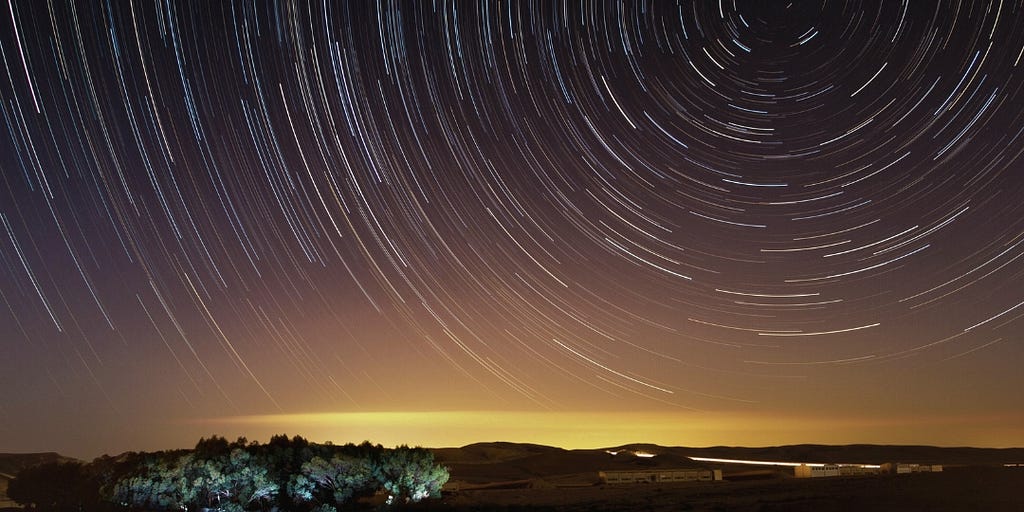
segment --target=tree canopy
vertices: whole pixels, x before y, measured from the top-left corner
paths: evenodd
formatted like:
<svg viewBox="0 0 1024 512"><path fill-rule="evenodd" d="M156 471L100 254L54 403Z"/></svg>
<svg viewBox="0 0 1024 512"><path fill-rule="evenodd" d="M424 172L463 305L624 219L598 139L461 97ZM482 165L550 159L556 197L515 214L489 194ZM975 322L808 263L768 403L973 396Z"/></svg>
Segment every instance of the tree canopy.
<svg viewBox="0 0 1024 512"><path fill-rule="evenodd" d="M408 503L439 495L441 486L449 479L447 469L435 463L431 452L421 448L399 447L392 450L368 443L339 445L312 443L298 436L290 438L281 434L265 444L248 442L244 437L232 442L217 436L200 439L194 449L148 453L127 453L117 457L104 456L88 464L74 462L52 463L23 469L10 484L8 495L19 504L36 507L40 511L75 510L109 510L113 507L150 511L187 511L210 509L226 512L241 512L247 510L283 510L328 512L349 506L356 500L380 492L386 495L388 503Z"/></svg>

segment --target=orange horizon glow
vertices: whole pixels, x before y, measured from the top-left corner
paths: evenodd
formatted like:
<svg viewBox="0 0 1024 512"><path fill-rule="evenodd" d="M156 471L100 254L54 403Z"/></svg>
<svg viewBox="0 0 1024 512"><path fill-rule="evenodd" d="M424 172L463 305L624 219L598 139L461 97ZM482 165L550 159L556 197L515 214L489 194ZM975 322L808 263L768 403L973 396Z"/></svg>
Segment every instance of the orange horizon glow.
<svg viewBox="0 0 1024 512"><path fill-rule="evenodd" d="M419 411L415 412L382 411L378 412L318 412L285 414L229 416L186 421L191 426L225 430L252 438L265 438L283 432L315 440L339 443L369 441L387 446L405 444L435 447L462 446L479 442L503 441L539 444L570 449L591 449L636 444L654 444L666 446L775 446L791 444L906 444L944 446L1013 447L1016 440L1024 439L1024 427L1006 428L1007 417L963 418L941 416L904 418L774 416L753 413L655 412ZM954 425L960 426L954 432L948 428Z"/></svg>

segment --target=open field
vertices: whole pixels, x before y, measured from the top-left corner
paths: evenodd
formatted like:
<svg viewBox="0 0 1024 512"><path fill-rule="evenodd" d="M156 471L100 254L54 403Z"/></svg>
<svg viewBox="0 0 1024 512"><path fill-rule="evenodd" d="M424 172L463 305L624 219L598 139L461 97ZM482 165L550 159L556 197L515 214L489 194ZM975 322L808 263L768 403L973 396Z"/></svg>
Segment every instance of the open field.
<svg viewBox="0 0 1024 512"><path fill-rule="evenodd" d="M894 509L948 511L982 510L989 511L1024 511L1024 468L1003 468L1002 463L1024 459L1024 450L861 445L837 446L805 445L758 448L715 447L693 448L632 445L610 449L568 450L544 446L507 443L480 443L464 447L434 450L438 460L450 467L451 479L443 501L423 504L425 510L525 510L610 511L619 510L656 511L829 511ZM709 464L693 461L686 456L774 461L878 464L888 462L938 463L947 466L941 473L800 479L793 478L793 468L731 464ZM726 482L663 483L609 485L598 482L598 470L642 470L697 467L716 468L723 470ZM636 457L633 452L656 453L654 457Z"/></svg>
<svg viewBox="0 0 1024 512"><path fill-rule="evenodd" d="M690 510L695 511L746 511L755 512L809 511L820 512L858 510L999 511L1024 511L1024 468L980 467L956 467L940 473L806 479L796 479L779 475L757 480L669 484L597 485L582 487L471 490L449 493L439 502L423 504L423 510L585 511L592 512L625 510L650 512Z"/></svg>

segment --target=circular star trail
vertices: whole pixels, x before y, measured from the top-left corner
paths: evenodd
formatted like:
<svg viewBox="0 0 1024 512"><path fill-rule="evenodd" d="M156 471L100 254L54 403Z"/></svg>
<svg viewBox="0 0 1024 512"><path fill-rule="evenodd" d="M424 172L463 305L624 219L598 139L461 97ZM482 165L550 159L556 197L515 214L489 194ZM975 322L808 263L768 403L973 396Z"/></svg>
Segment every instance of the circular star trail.
<svg viewBox="0 0 1024 512"><path fill-rule="evenodd" d="M0 149L0 371L2 428L19 440L41 425L262 413L403 410L726 410L809 415L847 410L873 415L907 412L999 416L1019 398L1024 269L1024 91L1024 16L1017 2L719 2L309 2L9 2L3 6Z"/></svg>

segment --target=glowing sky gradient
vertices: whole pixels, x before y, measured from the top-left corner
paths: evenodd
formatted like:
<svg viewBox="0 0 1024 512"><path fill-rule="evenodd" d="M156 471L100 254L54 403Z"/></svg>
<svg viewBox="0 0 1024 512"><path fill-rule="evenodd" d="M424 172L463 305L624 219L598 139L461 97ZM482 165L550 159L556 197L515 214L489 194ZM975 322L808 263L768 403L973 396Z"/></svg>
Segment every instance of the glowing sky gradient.
<svg viewBox="0 0 1024 512"><path fill-rule="evenodd" d="M319 440L449 445L500 439L577 447L642 442L682 445L876 442L990 446L1022 444L1024 332L1024 15L1018 2L597 2L584 4L548 2L82 2L11 0L0 7L0 113L0 451L57 450L77 456L187 446L208 433L264 439L279 431Z"/></svg>

